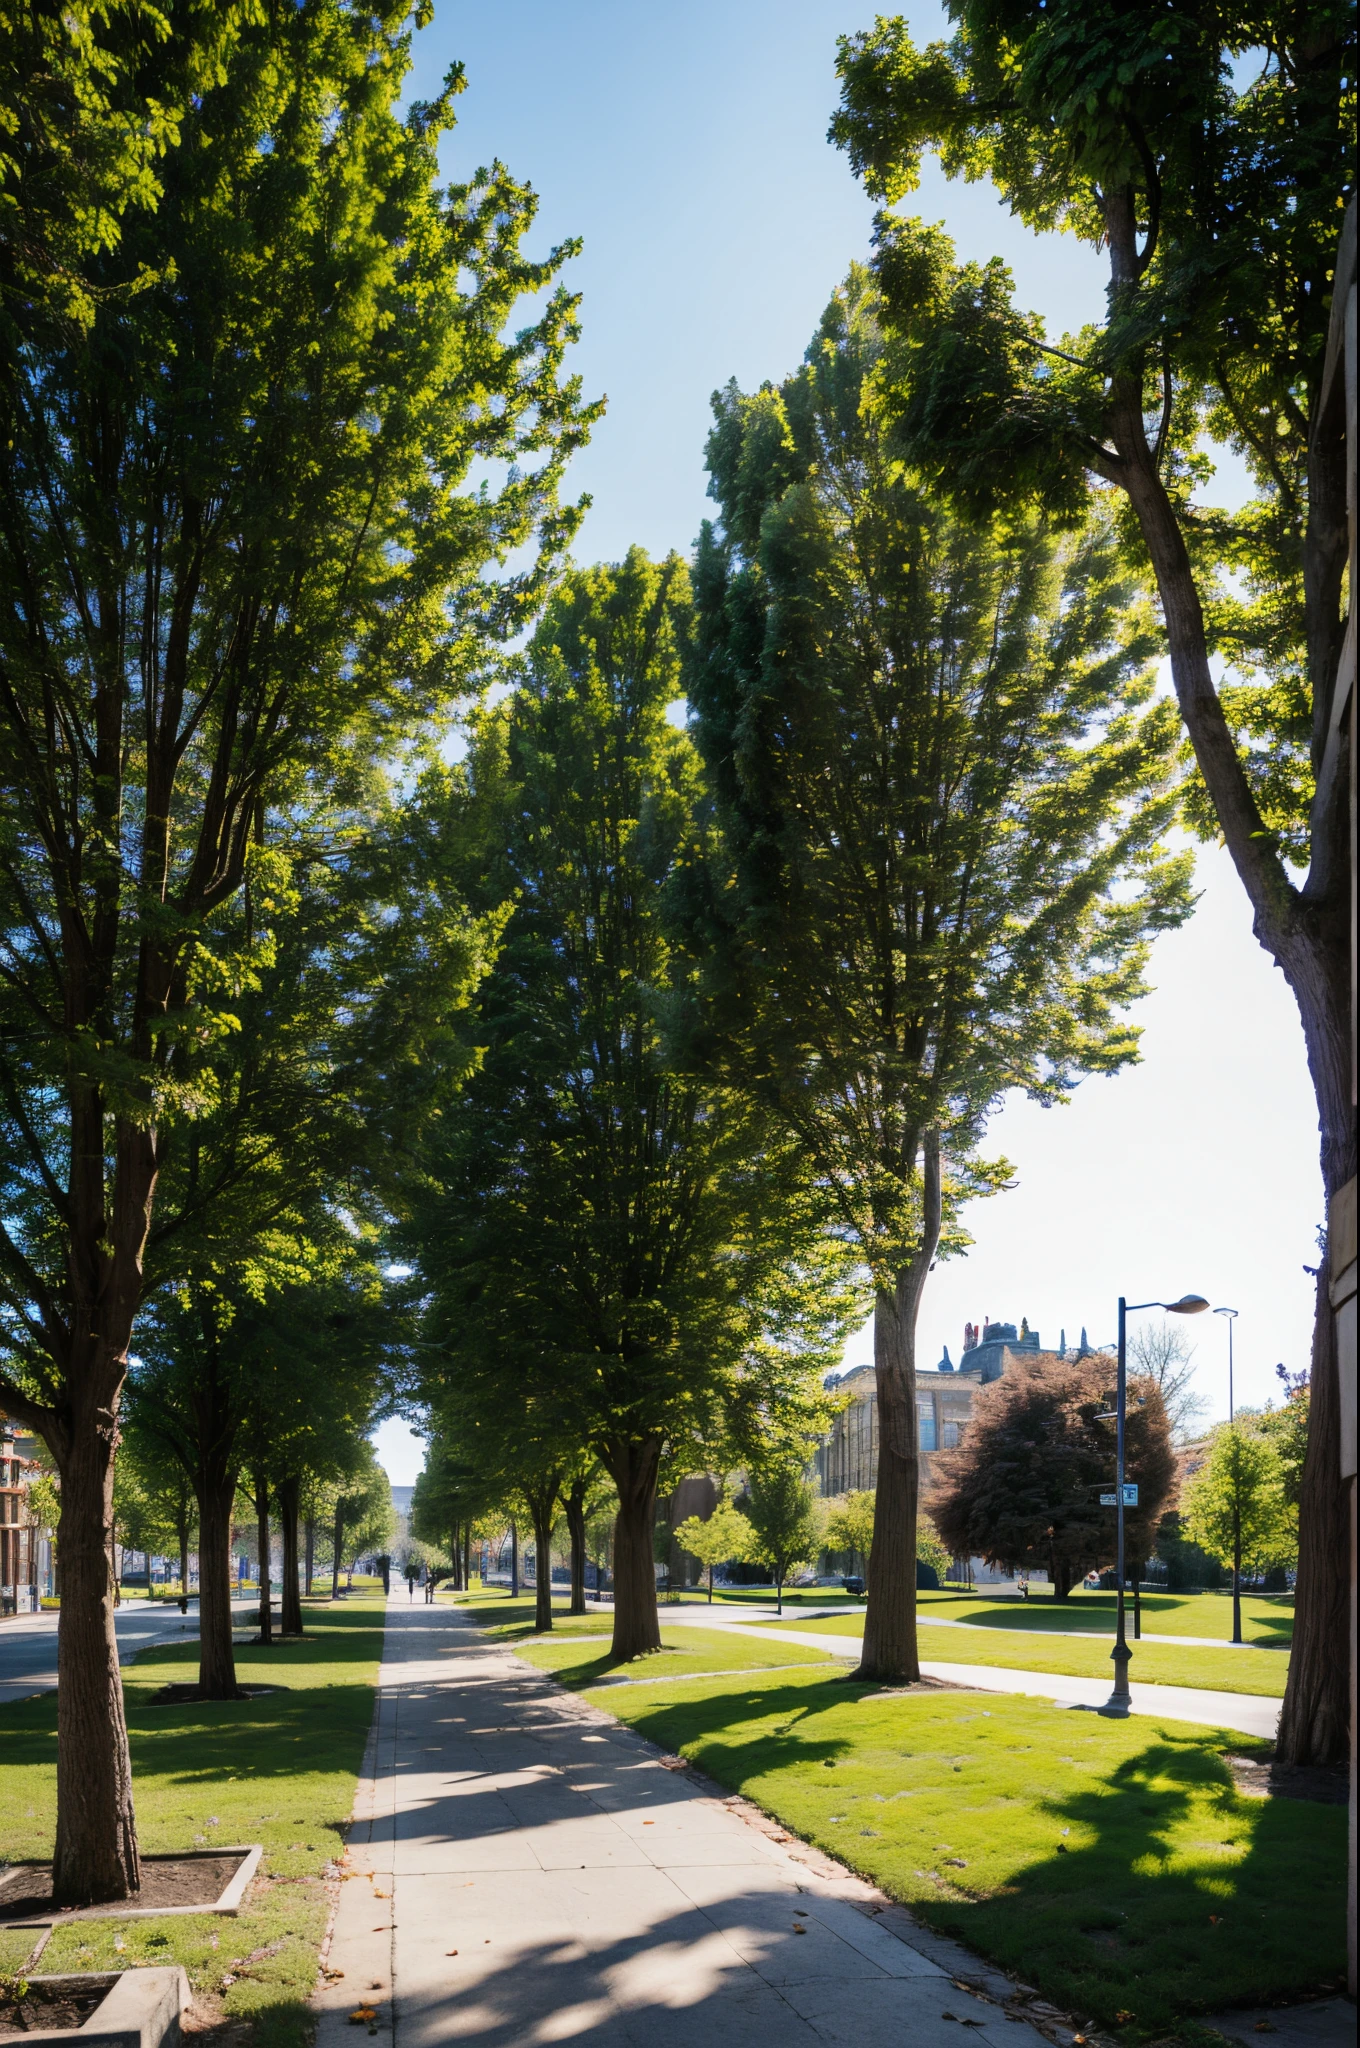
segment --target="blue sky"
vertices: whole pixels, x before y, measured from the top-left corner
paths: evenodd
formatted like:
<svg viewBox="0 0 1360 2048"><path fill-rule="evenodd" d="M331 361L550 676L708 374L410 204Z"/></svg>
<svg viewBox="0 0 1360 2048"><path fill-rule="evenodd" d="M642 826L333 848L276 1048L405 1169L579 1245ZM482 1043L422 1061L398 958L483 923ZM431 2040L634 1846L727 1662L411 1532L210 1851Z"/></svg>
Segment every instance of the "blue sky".
<svg viewBox="0 0 1360 2048"><path fill-rule="evenodd" d="M585 244L566 276L583 298L576 364L588 395L606 395L608 409L568 486L594 500L576 547L579 560L616 559L635 541L656 553L690 548L707 509L703 457L711 391L734 376L745 389L782 376L798 362L827 298L851 262L868 254L872 209L825 131L836 102L835 37L869 24L873 9L824 0L652 0L498 0L494 7L445 4L416 43L415 95L432 96L451 62L462 60L469 79L442 162L452 178L498 157L541 195L531 253L576 236ZM933 1363L946 1342L957 1360L964 1320L1029 1318L1047 1342L1086 1323L1093 1342L1113 1335L1116 1296L1171 1298L1190 1288L1237 1308L1238 1400L1268 1399L1277 1359L1298 1370L1307 1360L1320 1195L1315 1123L1298 1020L1282 980L1251 937L1247 906L1224 855L1200 855L1201 903L1190 926L1157 942L1151 976L1157 990L1139 1009L1145 1062L1123 1077L1086 1083L1064 1111L1008 1104L992 1125L993 1143L1015 1161L1019 1188L976 1208L972 1254L935 1274L921 1312L921 1362ZM1035 237L1011 220L989 187L952 185L930 168L909 210L946 225L964 258L1007 260L1022 298L1058 333L1099 315L1104 280L1097 256L1064 237ZM1222 1320L1186 1326L1211 1412L1226 1412L1226 1345ZM397 1484L415 1477L420 1446L396 1423L380 1432L379 1447ZM944 32L938 9L907 9L918 41ZM1226 464L1213 496L1230 501L1238 471ZM862 1337L848 1347L848 1363L870 1356Z"/></svg>

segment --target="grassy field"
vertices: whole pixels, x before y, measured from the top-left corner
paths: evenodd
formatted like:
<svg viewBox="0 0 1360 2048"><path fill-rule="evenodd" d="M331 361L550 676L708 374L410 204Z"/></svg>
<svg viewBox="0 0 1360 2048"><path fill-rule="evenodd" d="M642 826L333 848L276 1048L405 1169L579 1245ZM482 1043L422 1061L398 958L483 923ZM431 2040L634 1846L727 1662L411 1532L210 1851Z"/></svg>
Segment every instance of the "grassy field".
<svg viewBox="0 0 1360 2048"><path fill-rule="evenodd" d="M624 1664L613 1664L609 1657L609 1614L596 1612L581 1618L555 1613L552 1634L535 1634L533 1599L512 1600L506 1591L494 1588L484 1593L456 1597L459 1606L469 1611L489 1638L515 1648L533 1667L551 1672L575 1689L604 1677L670 1679L697 1673L786 1667L805 1663L825 1665L830 1660L823 1650L791 1640L724 1637L713 1631L674 1625L663 1610L662 1651Z"/></svg>
<svg viewBox="0 0 1360 2048"><path fill-rule="evenodd" d="M931 1608L950 1619L1010 1629L1114 1634L1115 1594L1077 1588L1064 1603L1055 1601L1049 1588L1035 1585L1027 1602L1013 1595L950 1590L920 1591L917 1600L923 1615ZM1141 1597L1143 1625L1151 1633L1217 1638L1228 1644L1231 1634L1231 1597L1221 1593L1144 1593ZM1293 1631L1293 1596L1246 1593L1242 1599L1243 1627L1247 1641L1262 1647L1288 1648ZM845 1620L863 1619L864 1601L838 1587L785 1590L784 1607L817 1626L802 1610L843 1608ZM716 1610L774 1606L774 1587L719 1588L712 1604ZM686 1589L676 1605L707 1605L705 1589ZM505 1589L492 1588L488 1598L509 1598ZM675 1611L669 1602L662 1612Z"/></svg>
<svg viewBox="0 0 1360 2048"><path fill-rule="evenodd" d="M234 1920L204 1916L76 1922L57 1929L43 1954L43 1971L119 1969L139 1964L181 1962L199 1996L229 2019L252 2019L259 2048L296 2048L310 2038L309 2000L328 1908L322 1869L341 1850L371 1717L375 1675L382 1648L383 1602L354 1595L338 1606L304 1603L307 1639L271 1648L238 1646L237 1667L242 1683L277 1685L279 1692L245 1702L163 1707L148 1704L157 1688L196 1676L197 1644L149 1648L124 1673L140 1843L146 1853L257 1841L265 1845L262 1873L246 1910ZM10 1860L51 1855L55 1820L55 1695L0 1707L0 1853ZM0 1971L20 1965L37 1936L0 1933Z"/></svg>
<svg viewBox="0 0 1360 2048"><path fill-rule="evenodd" d="M1027 1631L1010 1638L995 1628L970 1634L961 1629L931 1627L924 1615L919 1624L920 1655L926 1660L1104 1678L1111 1676L1111 1635L1101 1631L1101 1640L1090 1643ZM1289 1659L1278 1650L1209 1648L1193 1644L1161 1644L1144 1641L1133 1644L1132 1677L1143 1682L1189 1686L1283 1698ZM803 1629L855 1639L863 1635L863 1615L784 1623L784 1633L795 1638Z"/></svg>
<svg viewBox="0 0 1360 2048"><path fill-rule="evenodd" d="M1048 1589L1036 1586L1028 1599L942 1592L922 1592L918 1597L922 1611L933 1610L951 1619L1019 1630L1095 1631L1113 1635L1117 1602L1115 1594L1077 1588L1065 1602L1056 1601ZM1217 1638L1228 1644L1231 1636L1231 1598L1216 1593L1144 1594L1140 1601L1143 1628L1150 1633ZM1245 1594L1242 1599L1243 1634L1248 1642L1264 1647L1287 1647L1293 1636L1293 1596Z"/></svg>
<svg viewBox="0 0 1360 2048"><path fill-rule="evenodd" d="M516 1644L518 1654L536 1668L549 1671L573 1687L584 1687L606 1676L648 1682L705 1673L780 1668L807 1663L828 1664L827 1652L788 1639L771 1642L740 1636L725 1637L715 1631L677 1626L665 1621L662 1627L662 1651L621 1665L610 1661L608 1636L556 1635Z"/></svg>
<svg viewBox="0 0 1360 2048"><path fill-rule="evenodd" d="M1022 1977L1083 2022L1116 2028L1132 2043L1174 2030L1177 2021L1229 2004L1267 2001L1332 1983L1344 1968L1345 1811L1337 1807L1240 1795L1223 1754L1255 1752L1246 1737L1145 1717L1110 1722L1029 1699L962 1693L883 1694L812 1670L585 1690L598 1705L841 1859L938 1927Z"/></svg>
<svg viewBox="0 0 1360 2048"><path fill-rule="evenodd" d="M1117 1604L1115 1594L1076 1589L1065 1602L1056 1601L1049 1590L1037 1586L1025 1602L1013 1595L995 1596L947 1591L919 1591L917 1607L923 1619L931 1615L990 1628L1027 1632L1100 1633L1113 1637ZM1150 1634L1215 1638L1228 1645L1231 1637L1231 1598L1216 1593L1158 1594L1141 1596L1142 1627ZM1264 1648L1288 1648L1293 1636L1293 1595L1246 1595L1242 1599L1243 1634L1248 1643ZM833 1619L863 1626L863 1601L846 1602L846 1614ZM807 1627L819 1625L811 1618L802 1617ZM798 1626L798 1617L785 1625Z"/></svg>

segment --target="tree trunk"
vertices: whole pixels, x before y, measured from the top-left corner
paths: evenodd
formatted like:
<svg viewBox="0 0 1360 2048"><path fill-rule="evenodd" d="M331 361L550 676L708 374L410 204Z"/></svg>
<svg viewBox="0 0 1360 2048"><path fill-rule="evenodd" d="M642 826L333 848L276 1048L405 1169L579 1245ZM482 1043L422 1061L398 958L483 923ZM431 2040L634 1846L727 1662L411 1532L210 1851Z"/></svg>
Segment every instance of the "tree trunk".
<svg viewBox="0 0 1360 2048"><path fill-rule="evenodd" d="M570 1598L568 1611L570 1615L583 1615L587 1612L585 1576L586 1564L586 1526L585 1505L588 1481L577 1478L563 1498L564 1510L570 1536Z"/></svg>
<svg viewBox="0 0 1360 2048"><path fill-rule="evenodd" d="M181 1612L187 1615L189 1595L189 1538L187 1511L181 1515L179 1526L180 1584L181 1590L179 1603Z"/></svg>
<svg viewBox="0 0 1360 2048"><path fill-rule="evenodd" d="M344 1524L344 1517L341 1505L337 1503L335 1510L333 1532L333 1564L331 1598L332 1602L339 1598L339 1582Z"/></svg>
<svg viewBox="0 0 1360 2048"><path fill-rule="evenodd" d="M113 1613L114 1588L109 1543L113 1514L113 1484L116 1426L107 1409L76 1417L60 1458L61 1494L59 1537L62 1575L62 1604L58 1643L57 1829L53 1864L53 1896L59 1906L122 1901L138 1893L140 1880L130 1764Z"/></svg>
<svg viewBox="0 0 1360 2048"><path fill-rule="evenodd" d="M1300 1765L1333 1763L1347 1756L1349 1745L1349 1568L1350 1516L1348 1488L1339 1471L1340 1395L1334 1324L1328 1294L1325 1252L1318 1272L1307 1446L1301 1487L1294 1637L1276 1747L1281 1760Z"/></svg>
<svg viewBox="0 0 1360 2048"><path fill-rule="evenodd" d="M518 1533L516 1521L512 1518L510 1522L511 1554L511 1588L512 1598L518 1598L521 1589L520 1580L520 1567L518 1541Z"/></svg>
<svg viewBox="0 0 1360 2048"><path fill-rule="evenodd" d="M1139 377L1116 379L1106 420L1121 461L1100 471L1128 493L1152 561L1166 626L1173 681L1182 717L1231 857L1253 911L1253 934L1283 972L1298 1007L1318 1114L1325 1203L1356 1173L1356 1142L1351 1087L1352 984L1350 871L1347 856L1351 823L1344 748L1330 757L1317 741L1330 704L1344 620L1339 601L1346 549L1338 513L1350 451L1338 437L1315 437L1309 460L1310 519L1304 554L1310 681L1315 707L1314 765L1319 778L1310 816L1310 869L1302 889L1293 885L1248 783L1212 677L1202 608L1180 521L1146 442ZM1339 1674L1348 1671L1349 1552L1336 1530L1339 1397L1310 1405L1308 1449L1300 1511L1300 1565L1296 1593L1295 1643L1280 1726L1279 1755L1289 1762L1337 1760L1348 1750L1347 1713L1337 1717ZM1315 1391L1336 1371L1331 1311L1323 1286L1315 1315L1311 1381ZM1132 277L1132 210L1112 199L1107 217L1116 286Z"/></svg>
<svg viewBox="0 0 1360 2048"><path fill-rule="evenodd" d="M917 1426L914 1363L914 1327L904 1318L898 1290L891 1294L880 1288L875 1299L874 1349L880 1432L873 1541L868 1560L866 1616L862 1655L856 1677L889 1683L911 1683L920 1678L916 1631L915 1553L918 1500Z"/></svg>
<svg viewBox="0 0 1360 2048"><path fill-rule="evenodd" d="M660 1638L653 1550L653 1538L661 1439L655 1436L640 1440L614 1439L604 1449L604 1461L617 1490L619 1504L614 1533L614 1599L611 1659L621 1661L660 1650Z"/></svg>
<svg viewBox="0 0 1360 2048"><path fill-rule="evenodd" d="M914 1683L920 1676L916 1623L916 1556L919 1476L916 1390L914 1361L916 1325L922 1291L938 1246L941 1217L939 1133L927 1133L924 1151L922 1235L917 1255L892 1290L876 1290L874 1326L875 1372L880 1429L873 1540L868 1557L867 1600L862 1656L855 1677L882 1683Z"/></svg>
<svg viewBox="0 0 1360 2048"><path fill-rule="evenodd" d="M273 1633L270 1591L271 1579L269 1501L269 1487L266 1479L257 1471L254 1486L254 1497L257 1527L260 1641L263 1645L272 1643Z"/></svg>
<svg viewBox="0 0 1360 2048"><path fill-rule="evenodd" d="M236 1492L237 1470L216 1465L207 1473L201 1467L194 1480L199 1513L199 1614L200 1618L199 1689L204 1700L240 1699L245 1696L235 1674L232 1629L232 1510Z"/></svg>
<svg viewBox="0 0 1360 2048"><path fill-rule="evenodd" d="M313 1592L315 1557L315 1515L309 1512L304 1521L304 1584L306 1597L310 1598Z"/></svg>
<svg viewBox="0 0 1360 2048"><path fill-rule="evenodd" d="M525 1492L530 1508L535 1541L535 1632L549 1632L552 1628L551 1583L551 1534L557 1491L554 1484Z"/></svg>
<svg viewBox="0 0 1360 2048"><path fill-rule="evenodd" d="M298 1636L304 1632L299 1591L299 1511L301 1484L300 1478L293 1476L282 1481L276 1490L281 1526L283 1554L280 1599L280 1616L281 1634Z"/></svg>
<svg viewBox="0 0 1360 2048"><path fill-rule="evenodd" d="M463 1573L465 1590L471 1591L471 1567L472 1535L471 1522L464 1523L463 1540Z"/></svg>

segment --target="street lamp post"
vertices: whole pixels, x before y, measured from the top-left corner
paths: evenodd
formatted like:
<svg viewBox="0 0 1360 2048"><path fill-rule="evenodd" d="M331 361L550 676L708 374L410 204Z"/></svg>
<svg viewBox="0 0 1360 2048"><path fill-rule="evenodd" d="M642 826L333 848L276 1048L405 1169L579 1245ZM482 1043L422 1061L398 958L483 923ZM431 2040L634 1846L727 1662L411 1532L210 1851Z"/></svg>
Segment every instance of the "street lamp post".
<svg viewBox="0 0 1360 2048"><path fill-rule="evenodd" d="M1240 1587L1241 1579L1241 1551L1240 1506L1236 1484L1234 1484L1233 1505L1232 1627L1232 1642L1237 1645L1242 1644ZM1234 1419L1233 1361L1234 1339L1234 1324L1239 1312L1229 1307L1219 1307L1213 1312L1229 1319L1227 1324L1229 1344L1228 1376L1229 1380L1229 1424L1231 1429Z"/></svg>
<svg viewBox="0 0 1360 2048"><path fill-rule="evenodd" d="M1121 1295L1118 1302L1118 1334L1116 1404L1116 1477L1115 1501L1117 1518L1117 1615L1116 1640L1111 1655L1115 1668L1114 1689L1102 1713L1125 1716L1131 1711L1128 1671L1131 1656L1126 1633L1125 1581L1125 1507L1126 1323L1129 1306ZM1196 1314L1210 1306L1204 1298L1186 1294L1176 1302L1153 1301L1131 1305L1134 1311L1154 1307L1181 1314Z"/></svg>

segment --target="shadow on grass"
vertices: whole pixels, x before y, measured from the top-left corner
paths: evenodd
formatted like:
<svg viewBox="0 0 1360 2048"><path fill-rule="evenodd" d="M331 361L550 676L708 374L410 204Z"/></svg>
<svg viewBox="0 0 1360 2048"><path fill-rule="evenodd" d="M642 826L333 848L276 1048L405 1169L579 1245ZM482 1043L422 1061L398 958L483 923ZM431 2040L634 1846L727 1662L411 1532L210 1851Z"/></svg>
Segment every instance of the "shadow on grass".
<svg viewBox="0 0 1360 2048"><path fill-rule="evenodd" d="M937 1756L975 1741L965 1788L933 1787L931 1832L939 1831L942 1797L957 1848L969 1837L970 1860L1010 1861L987 1892L913 1867L933 1860L920 1816L863 1845L818 1825L807 1800L824 1792L819 1765L868 1761L884 1743L881 1724L858 1731L853 1718L869 1688L842 1684L767 1686L743 1701L739 1687L700 1700L650 1703L627 1716L631 1725L665 1749L684 1753L727 1789L745 1794L910 1904L920 1917L1033 1984L1080 2019L1128 2027L1131 2038L1166 2030L1176 2019L1236 2004L1260 2003L1334 1984L1345 1960L1346 1815L1338 1808L1292 1800L1249 1798L1237 1792L1221 1750L1250 1748L1243 1738L1141 1718L1111 1725L1112 1746L1125 1749L1094 1780L1053 1797L1041 1781L1052 1775L1037 1763L1030 1782L1002 1783L1008 1762L998 1749L988 1783L979 1727L940 1738ZM767 1724L742 1740L743 1716Z"/></svg>

